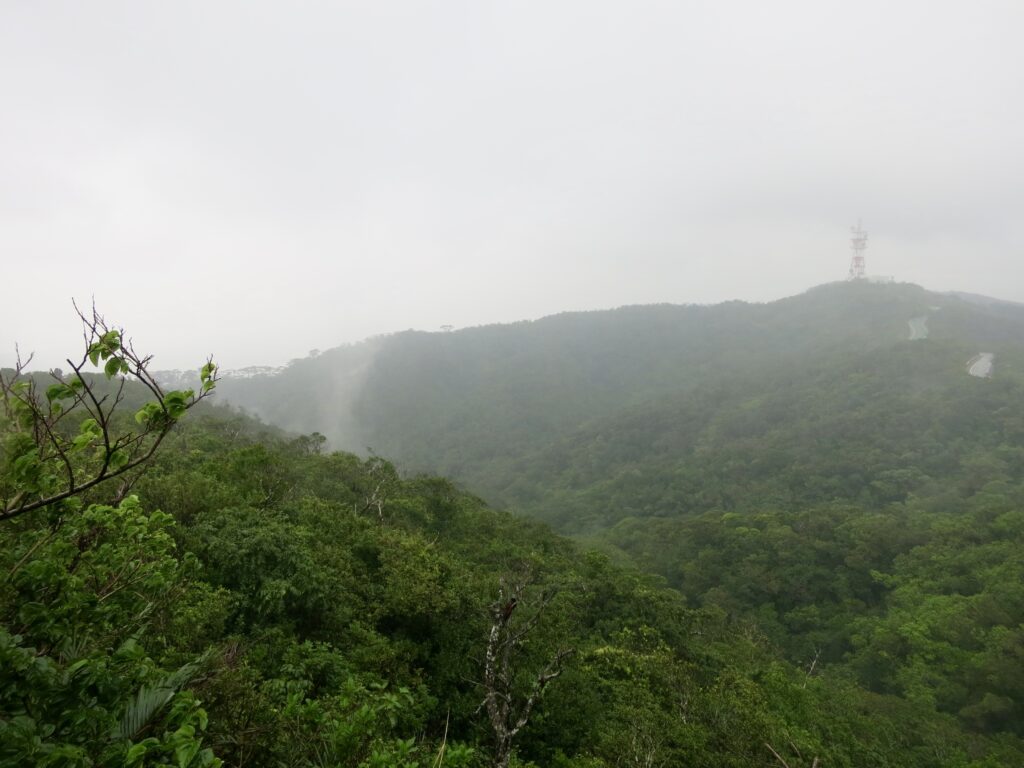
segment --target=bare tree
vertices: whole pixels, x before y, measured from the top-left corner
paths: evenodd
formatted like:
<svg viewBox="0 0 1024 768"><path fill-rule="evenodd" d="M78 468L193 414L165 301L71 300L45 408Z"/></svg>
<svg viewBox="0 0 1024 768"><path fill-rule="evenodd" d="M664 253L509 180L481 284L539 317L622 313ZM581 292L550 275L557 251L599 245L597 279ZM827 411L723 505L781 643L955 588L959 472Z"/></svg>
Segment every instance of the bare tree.
<svg viewBox="0 0 1024 768"><path fill-rule="evenodd" d="M199 394L191 390L165 392L148 369L152 356L139 356L121 328L111 327L94 307L88 315L75 306L83 325L84 352L77 362L68 358L69 374L56 369L49 373L49 384L41 394L39 377L25 373L32 357L22 360L19 353L14 370L7 375L0 373L0 406L7 434L0 455L17 481L17 492L0 485L0 520L8 520L37 509L61 502L118 476L123 481L115 496L115 502L123 498L142 469L183 414L211 393L217 381L217 368L210 358L201 369ZM137 428L119 429L121 419L114 419L119 406L124 402L129 381L141 386L152 399L134 414ZM102 369L104 379L85 373L88 366Z"/></svg>
<svg viewBox="0 0 1024 768"><path fill-rule="evenodd" d="M547 685L561 674L565 660L575 652L572 648L561 649L554 653L542 669L533 676L525 692L517 693L515 684L517 656L525 638L538 624L554 595L550 593L541 596L536 608L527 618L523 619L524 592L530 581L531 574L528 570L514 580L502 579L497 600L489 606L491 623L485 657L483 686L486 694L480 708L486 709L494 738L493 768L508 768L514 740L527 723L532 712Z"/></svg>
<svg viewBox="0 0 1024 768"><path fill-rule="evenodd" d="M365 462L366 483L362 493L363 497L361 507L357 503L353 508L357 514L364 514L371 510L375 511L381 523L385 518L385 508L399 481L398 475L393 465L379 457L374 455Z"/></svg>
<svg viewBox="0 0 1024 768"><path fill-rule="evenodd" d="M790 764L786 761L770 743L764 742L767 748L781 765L785 768L791 768ZM816 756L812 760L811 768L820 768L821 764L820 758ZM802 755L796 745L796 744L791 741L790 746L797 755L798 758L802 760Z"/></svg>
<svg viewBox="0 0 1024 768"><path fill-rule="evenodd" d="M806 688L809 680L814 674L821 655L821 648L815 645L815 652L813 658L808 666L805 678L802 687Z"/></svg>
<svg viewBox="0 0 1024 768"><path fill-rule="evenodd" d="M630 723L630 738L628 748L624 753L617 758L616 765L640 768L654 768L663 764L660 758L664 739L650 724L639 717L633 717Z"/></svg>

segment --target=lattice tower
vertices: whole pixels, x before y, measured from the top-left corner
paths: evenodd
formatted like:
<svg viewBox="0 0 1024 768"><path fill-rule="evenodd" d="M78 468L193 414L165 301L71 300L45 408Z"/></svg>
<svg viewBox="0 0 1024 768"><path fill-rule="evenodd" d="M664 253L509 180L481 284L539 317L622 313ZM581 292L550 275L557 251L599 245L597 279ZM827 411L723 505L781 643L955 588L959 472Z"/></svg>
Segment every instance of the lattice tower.
<svg viewBox="0 0 1024 768"><path fill-rule="evenodd" d="M857 226L851 228L851 246L853 253L848 278L849 280L864 279L866 276L865 260L864 253L867 247L868 235L859 220Z"/></svg>

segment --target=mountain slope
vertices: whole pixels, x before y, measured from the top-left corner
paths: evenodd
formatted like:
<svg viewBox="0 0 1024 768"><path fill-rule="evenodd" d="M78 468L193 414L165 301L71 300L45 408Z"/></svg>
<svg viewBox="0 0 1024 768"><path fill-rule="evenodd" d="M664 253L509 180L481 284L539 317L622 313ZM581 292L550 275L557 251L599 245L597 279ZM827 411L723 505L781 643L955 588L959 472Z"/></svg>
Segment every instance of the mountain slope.
<svg viewBox="0 0 1024 768"><path fill-rule="evenodd" d="M410 468L451 474L487 498L541 519L661 575L696 605L756 624L793 663L850 677L877 695L894 695L914 708L956 718L963 728L982 734L1024 734L1024 559L1024 307L930 293L916 286L855 283L824 286L766 306L733 303L710 307L632 307L445 334L398 334L294 364L278 377L249 379L228 394L284 427L323 430L338 442L358 440ZM994 378L969 376L967 363L982 352L995 354Z"/></svg>
<svg viewBox="0 0 1024 768"><path fill-rule="evenodd" d="M981 306L912 286L853 283L821 286L797 297L759 306L735 302L709 307L665 305L559 315L528 323L468 329L448 334L401 333L298 361L278 375L223 382L227 398L277 425L300 432L321 431L339 448L384 454L411 470L437 471L460 480L490 500L550 519L570 530L587 527L551 511L550 479L532 479L560 473L569 487L618 475L661 454L697 446L697 430L713 421L722 435L758 418L787 419L785 393L800 387L803 398L850 413L886 380L903 391L903 399L876 408L915 407L917 390L938 387L954 398L966 360L981 351L996 351L999 380L1011 379L1022 368L1020 339L1024 339L1024 308L1007 305ZM926 316L930 334L924 349L907 345L909 319ZM876 380L853 389L858 376Z"/></svg>

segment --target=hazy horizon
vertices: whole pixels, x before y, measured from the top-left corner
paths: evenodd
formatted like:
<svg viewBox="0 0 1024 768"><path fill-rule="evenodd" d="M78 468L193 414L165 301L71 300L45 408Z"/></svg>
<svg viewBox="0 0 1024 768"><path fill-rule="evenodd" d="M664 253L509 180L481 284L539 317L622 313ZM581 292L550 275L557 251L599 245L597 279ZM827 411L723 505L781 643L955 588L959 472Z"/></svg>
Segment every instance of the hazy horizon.
<svg viewBox="0 0 1024 768"><path fill-rule="evenodd" d="M249 368L283 368L292 362L338 348L371 342L376 339L410 331L429 333L457 332L461 330L533 322L564 314L611 311L630 307L666 304L680 306L688 305L713 306L734 301L752 304L764 304L795 297L812 290L834 284L843 284L845 279L809 286L795 293L762 300L751 300L738 297L711 302L652 302L625 304L601 307L569 308L533 317L524 317L501 319L459 326L428 328L399 328L389 329L360 338L346 339L336 343L297 352L284 359L251 361L229 366L220 365L223 370L243 370ZM38 362L39 357L34 351L19 343L22 359L33 354L33 365L29 366L29 370L45 370L65 367L64 357L46 364ZM934 291L927 286L896 280L897 284L914 285L935 293L957 293L990 298L1005 302L1022 303L999 296L962 291ZM164 365L155 357L151 369L155 371L182 371L197 370L201 365L193 365L188 360L184 366ZM81 349L73 344L81 339L80 322L68 335L69 353L63 356L81 357ZM113 318L105 317L113 326L119 325ZM0 355L0 360L6 366L12 364ZM135 342L138 347L141 340L135 338ZM12 352L10 361L15 357ZM141 346L138 351L145 351ZM76 355L69 355L72 350ZM131 337L130 329L126 329Z"/></svg>
<svg viewBox="0 0 1024 768"><path fill-rule="evenodd" d="M9 3L0 8L0 80L6 107L0 126L0 254L8 290L0 307L0 365L13 362L15 342L42 367L59 366L80 340L70 298L89 303L129 332L160 369L197 367L211 351L226 368L282 364L307 353L406 329L458 328L634 304L775 300L845 276L850 261L849 227L861 218L868 232L867 271L941 291L964 291L1024 302L1023 235L1017 220L1024 200L1024 104L1018 96L1024 85L1024 5L1003 1L839 4L830 2L614 3L561 3L240 3Z"/></svg>

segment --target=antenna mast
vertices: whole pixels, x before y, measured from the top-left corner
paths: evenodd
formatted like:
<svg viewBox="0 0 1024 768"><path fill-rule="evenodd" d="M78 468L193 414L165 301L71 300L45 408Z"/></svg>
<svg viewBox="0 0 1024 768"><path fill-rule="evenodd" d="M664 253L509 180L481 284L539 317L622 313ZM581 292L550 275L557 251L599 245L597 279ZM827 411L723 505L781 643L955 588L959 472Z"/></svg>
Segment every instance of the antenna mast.
<svg viewBox="0 0 1024 768"><path fill-rule="evenodd" d="M857 227L851 227L851 246L853 253L849 273L848 280L864 279L866 277L864 252L866 251L868 236L866 230L863 229L861 220L858 220Z"/></svg>

